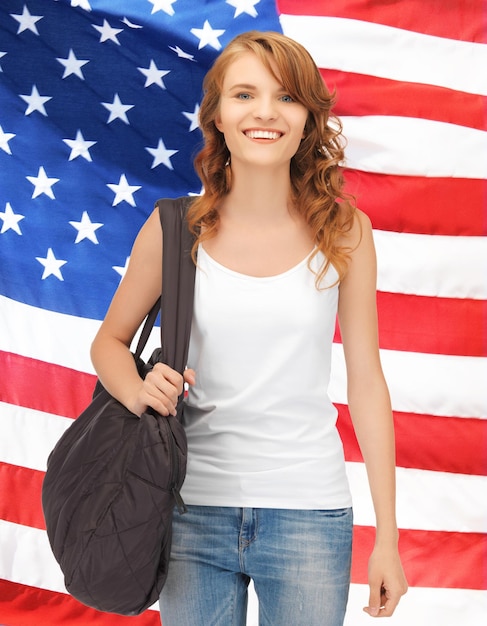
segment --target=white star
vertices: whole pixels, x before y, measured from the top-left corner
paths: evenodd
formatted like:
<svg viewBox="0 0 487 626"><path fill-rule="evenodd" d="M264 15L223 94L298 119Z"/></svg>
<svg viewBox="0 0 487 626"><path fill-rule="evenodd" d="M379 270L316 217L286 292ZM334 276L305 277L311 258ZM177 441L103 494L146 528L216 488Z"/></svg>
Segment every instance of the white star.
<svg viewBox="0 0 487 626"><path fill-rule="evenodd" d="M41 166L38 173L37 177L29 176L25 177L34 185L34 189L32 199L44 194L51 198L51 199L55 199L55 197L51 187L61 179L47 177L47 175L43 167Z"/></svg>
<svg viewBox="0 0 487 626"><path fill-rule="evenodd" d="M226 0L226 3L235 8L234 19L243 13L247 13L249 15L256 18L258 14L254 6L260 2L260 0Z"/></svg>
<svg viewBox="0 0 487 626"><path fill-rule="evenodd" d="M80 222L70 221L70 225L74 227L78 231L75 242L76 244L86 238L96 244L99 243L96 236L95 231L104 225L103 223L92 223L87 212L83 211L82 217Z"/></svg>
<svg viewBox="0 0 487 626"><path fill-rule="evenodd" d="M62 64L65 68L64 73L62 77L63 79L72 74L74 74L83 80L84 80L84 76L80 68L89 62L89 60L85 60L77 59L72 49L70 49L69 53L68 58L57 58L57 61Z"/></svg>
<svg viewBox="0 0 487 626"><path fill-rule="evenodd" d="M4 132L1 125L0 126L0 149L2 149L8 154L12 154L11 150L8 143L11 139L15 137L16 135L12 133L8 133Z"/></svg>
<svg viewBox="0 0 487 626"><path fill-rule="evenodd" d="M130 258L131 257L126 257L125 264L124 266L112 266L112 270L113 269L123 278L127 270L129 264Z"/></svg>
<svg viewBox="0 0 487 626"><path fill-rule="evenodd" d="M196 129L199 128L199 115L200 105L196 103L195 107L194 112L184 112L182 113L191 123L189 130L189 132L191 132Z"/></svg>
<svg viewBox="0 0 487 626"><path fill-rule="evenodd" d="M63 142L67 144L71 148L71 152L69 157L69 161L81 156L88 161L91 162L92 160L91 156L89 152L89 148L90 148L98 142L85 140L80 130L78 130L76 136L74 140L67 139L63 139Z"/></svg>
<svg viewBox="0 0 487 626"><path fill-rule="evenodd" d="M117 35L123 31L123 29L118 29L111 27L107 20L104 18L103 26L99 26L92 24L93 28L99 31L101 35L100 38L100 43L110 40L119 45L121 45L117 38Z"/></svg>
<svg viewBox="0 0 487 626"><path fill-rule="evenodd" d="M0 52L0 59L8 53L5 52ZM3 70L0 64L0 72L3 72Z"/></svg>
<svg viewBox="0 0 487 626"><path fill-rule="evenodd" d="M152 15L158 11L163 11L169 15L173 16L175 12L172 6L177 0L148 0L153 6L151 13Z"/></svg>
<svg viewBox="0 0 487 626"><path fill-rule="evenodd" d="M57 260L51 248L49 248L47 254L45 258L40 257L36 257L36 260L44 266L44 272L43 270L42 280L45 280L48 276L53 275L60 280L63 281L64 279L59 268L68 262L65 260Z"/></svg>
<svg viewBox="0 0 487 626"><path fill-rule="evenodd" d="M183 51L179 46L171 47L173 46L167 46L178 55L178 57L196 62L194 58L194 55L192 55Z"/></svg>
<svg viewBox="0 0 487 626"><path fill-rule="evenodd" d="M0 230L0 234L2 234L10 229L14 230L14 231L20 235L22 235L18 222L24 219L25 215L15 214L13 211L11 205L7 201L6 205L5 212L0 212L0 217L3 221L2 229Z"/></svg>
<svg viewBox="0 0 487 626"><path fill-rule="evenodd" d="M154 158L153 165L152 163L151 170L161 164L163 164L170 169L173 170L173 167L170 161L170 157L177 153L179 150L172 150L166 149L163 141L160 137L157 148L151 148L147 147L145 148Z"/></svg>
<svg viewBox="0 0 487 626"><path fill-rule="evenodd" d="M134 193L142 187L140 186L133 186L129 185L125 174L122 174L118 184L106 184L115 193L115 197L113 201L112 206L117 206L120 202L124 201L134 207L136 206L133 196L133 192Z"/></svg>
<svg viewBox="0 0 487 626"><path fill-rule="evenodd" d="M90 5L88 0L71 0L71 7L79 7L87 11L91 11L92 9Z"/></svg>
<svg viewBox="0 0 487 626"><path fill-rule="evenodd" d="M133 29L140 29L144 27L141 25L136 24L130 21L128 18L124 17L121 21L126 25Z"/></svg>
<svg viewBox="0 0 487 626"><path fill-rule="evenodd" d="M198 50L208 45L212 47L216 50L220 50L222 46L218 40L218 38L225 33L225 30L221 30L213 29L210 24L208 20L205 20L203 28L199 29L193 28L190 32L198 38L200 39Z"/></svg>
<svg viewBox="0 0 487 626"><path fill-rule="evenodd" d="M149 69L139 67L137 68L140 72L146 76L146 81L144 87L147 87L153 84L157 84L161 89L166 89L165 85L162 79L165 76L171 71L169 70L159 70L154 62L151 58Z"/></svg>
<svg viewBox="0 0 487 626"><path fill-rule="evenodd" d="M35 111L39 111L43 116L48 116L43 104L53 98L46 96L41 96L38 91L35 84L32 89L31 95L19 95L28 105L28 106L24 114L26 116L30 114Z"/></svg>
<svg viewBox="0 0 487 626"><path fill-rule="evenodd" d="M39 34L37 30L36 24L39 20L43 19L44 16L31 15L25 4L21 15L15 14L10 14L15 20L19 22L19 27L17 33L18 34L26 30L29 30L38 36Z"/></svg>
<svg viewBox="0 0 487 626"><path fill-rule="evenodd" d="M116 119L121 119L124 123L129 124L126 112L136 105L124 105L120 100L117 92L114 97L113 103L101 103L106 109L110 111L110 115L108 119L107 125Z"/></svg>

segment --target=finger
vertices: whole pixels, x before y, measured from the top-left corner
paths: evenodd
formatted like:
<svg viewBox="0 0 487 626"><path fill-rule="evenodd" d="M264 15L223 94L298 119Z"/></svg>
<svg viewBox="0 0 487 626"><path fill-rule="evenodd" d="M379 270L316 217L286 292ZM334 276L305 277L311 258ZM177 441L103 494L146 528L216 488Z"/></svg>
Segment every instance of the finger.
<svg viewBox="0 0 487 626"><path fill-rule="evenodd" d="M152 372L156 373L161 376L175 387L179 396L183 390L183 377L175 370L171 368L167 365L163 363L156 363L152 371Z"/></svg>
<svg viewBox="0 0 487 626"><path fill-rule="evenodd" d="M367 607L363 609L366 613L373 617L377 617L379 614L382 606L381 599L381 591L382 589L380 584L370 584L369 602Z"/></svg>
<svg viewBox="0 0 487 626"><path fill-rule="evenodd" d="M383 607L381 607L380 614L381 617L391 617L394 612L399 602L400 597L387 597L386 593L386 597L383 603Z"/></svg>
<svg viewBox="0 0 487 626"><path fill-rule="evenodd" d="M183 377L185 382L190 385L194 385L196 381L196 375L194 370L190 368L189 368L184 371Z"/></svg>

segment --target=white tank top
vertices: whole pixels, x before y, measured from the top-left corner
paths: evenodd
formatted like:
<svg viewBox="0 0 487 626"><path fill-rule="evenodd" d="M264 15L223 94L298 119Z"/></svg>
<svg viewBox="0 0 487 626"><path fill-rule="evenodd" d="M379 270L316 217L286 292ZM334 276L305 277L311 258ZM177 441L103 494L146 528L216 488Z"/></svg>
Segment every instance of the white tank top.
<svg viewBox="0 0 487 626"><path fill-rule="evenodd" d="M315 285L315 275L308 267L308 258L284 273L269 277L253 277L233 271L216 262L199 246L196 275L193 319L188 365L196 371L196 384L189 389L184 416L188 445L187 476L181 492L186 504L243 507L306 509L333 509L351 506L351 499L346 475L342 443L336 429L337 412L327 394L331 364L331 351L337 309L338 287L318 290ZM331 267L322 286L333 283L337 278L335 269ZM318 270L324 258L319 252L312 261L312 267Z"/></svg>

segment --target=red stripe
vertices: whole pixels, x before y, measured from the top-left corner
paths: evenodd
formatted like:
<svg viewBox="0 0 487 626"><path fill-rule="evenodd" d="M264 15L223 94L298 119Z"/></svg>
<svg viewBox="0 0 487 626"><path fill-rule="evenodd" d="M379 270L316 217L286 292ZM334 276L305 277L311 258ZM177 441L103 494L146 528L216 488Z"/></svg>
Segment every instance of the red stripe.
<svg viewBox="0 0 487 626"><path fill-rule="evenodd" d="M394 3L389 0L334 0L325 2L321 0L277 0L278 12L290 15L301 15L342 17L376 23L435 36L482 43L487 42L487 3L483 0L456 0L450 3L442 0L403 0Z"/></svg>
<svg viewBox="0 0 487 626"><path fill-rule="evenodd" d="M463 418L443 417L395 412L394 417L395 424L397 465L401 467L473 475L487 475L487 421L473 418ZM11 522L44 530L45 526L41 503L41 490L44 473L23 467L0 463L0 518ZM363 461L354 432L347 405L337 405L339 413L338 428L344 445L346 461L359 462Z"/></svg>
<svg viewBox="0 0 487 626"><path fill-rule="evenodd" d="M381 292L377 292L377 301L379 320L379 342L382 349L434 354L481 357L487 355L487 335L484 331L487 326L487 303L483 300L429 297ZM341 342L340 332L337 324L335 335L335 342Z"/></svg>
<svg viewBox="0 0 487 626"><path fill-rule="evenodd" d="M41 488L45 473L27 468L0 462L0 519L19 524L43 530L46 528L41 503Z"/></svg>
<svg viewBox="0 0 487 626"><path fill-rule="evenodd" d="M487 336L483 331L487 326L487 303L481 300L465 299L455 299L426 297L378 292L377 297L379 316L380 348L387 349L462 356L485 356L487 352L486 348Z"/></svg>
<svg viewBox="0 0 487 626"><path fill-rule="evenodd" d="M487 236L487 212L481 208L487 206L487 180L450 178L434 178L377 174L351 170L346 170L345 175L347 183L347 191L356 197L357 206L369 216L374 228L387 231L450 236Z"/></svg>
<svg viewBox="0 0 487 626"><path fill-rule="evenodd" d="M336 90L336 103L334 111L338 116L353 115L389 115L421 118L485 130L487 118L487 97L458 91L442 87L417 83L396 81L389 79L322 68L321 73L330 91Z"/></svg>
<svg viewBox="0 0 487 626"><path fill-rule="evenodd" d="M479 533L469 533L413 530L400 530L399 547L406 576L410 587L452 588L483 590L487 589L487 578L485 574L485 549L487 535ZM375 528L354 526L354 545L352 563L352 583L367 584L367 562L374 545Z"/></svg>
<svg viewBox="0 0 487 626"><path fill-rule="evenodd" d="M460 418L425 415L410 413L394 412L394 419L396 438L396 462L399 467L469 475L487 476L487 420L472 418ZM337 425L344 446L346 460L350 462L364 462L354 432L347 405L336 404L339 414Z"/></svg>
<svg viewBox="0 0 487 626"><path fill-rule="evenodd" d="M161 626L159 613L151 610L135 617L127 617L99 612L84 606L68 595L27 586L0 579L0 619L3 626L85 626L89 624L93 626Z"/></svg>
<svg viewBox="0 0 487 626"><path fill-rule="evenodd" d="M0 378L0 401L54 414L73 418L77 417L90 401L95 382L95 376L57 365L6 352L0 351L0 370L3 374Z"/></svg>
<svg viewBox="0 0 487 626"><path fill-rule="evenodd" d="M396 413L396 427L398 434L398 461L401 466L471 474L485 475L487 449L482 448L482 441L487 441L486 430L487 424L486 420ZM92 387L93 377L89 377L90 383L76 401L77 406L73 408L71 399L69 397L65 406L62 401L63 395L54 396L49 392L43 393L50 388L47 385L38 390L28 403L30 407L36 409L42 406L40 410L61 415L77 416L89 402ZM29 399L29 393L22 388L23 384L19 378L12 377L6 370L1 382L3 389L1 399L8 403L24 406L23 392ZM80 384L70 370L55 365L56 369L57 384L61 387L69 385L71 389L80 390L86 381L85 375L80 374ZM355 447L351 438L347 436L347 460L356 460ZM40 362L35 362L39 379L46 379L46 374L39 365ZM340 417L348 417L348 411L345 406L340 405ZM347 435L346 421L341 423L342 435ZM419 432L428 434L418 442L415 436ZM19 475L17 486L29 482ZM51 364L45 364L48 374L52 373ZM6 494L13 492L13 485L7 489ZM22 489L15 489L16 493L22 493ZM462 441L462 447L458 446L458 441ZM49 404L54 399L54 407ZM32 360L26 358L28 365ZM385 294L379 294L380 299Z"/></svg>

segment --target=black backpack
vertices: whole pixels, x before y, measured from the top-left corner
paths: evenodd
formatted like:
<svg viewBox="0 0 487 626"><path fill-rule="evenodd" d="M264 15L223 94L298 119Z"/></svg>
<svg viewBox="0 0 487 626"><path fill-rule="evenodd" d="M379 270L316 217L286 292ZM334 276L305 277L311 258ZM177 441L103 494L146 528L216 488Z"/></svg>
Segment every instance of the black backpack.
<svg viewBox="0 0 487 626"><path fill-rule="evenodd" d="M157 601L167 576L172 534L172 517L175 504L184 513L184 505L178 492L185 478L187 450L186 438L182 424L183 396L179 397L177 417L164 417L151 410L143 414L140 419L113 398L98 382L90 405L64 433L49 456L42 491L42 502L48 536L52 550L63 571L67 591L80 602L101 611L136 616ZM187 228L185 219L189 198L157 201L163 230L163 294L160 301L162 347L155 350L146 365L140 355L159 311L159 303L155 304L146 321L134 356L142 377L156 362L162 361L182 373L186 365L191 325L195 267L190 255L193 239Z"/></svg>

